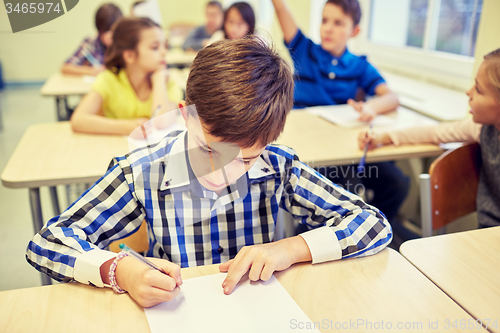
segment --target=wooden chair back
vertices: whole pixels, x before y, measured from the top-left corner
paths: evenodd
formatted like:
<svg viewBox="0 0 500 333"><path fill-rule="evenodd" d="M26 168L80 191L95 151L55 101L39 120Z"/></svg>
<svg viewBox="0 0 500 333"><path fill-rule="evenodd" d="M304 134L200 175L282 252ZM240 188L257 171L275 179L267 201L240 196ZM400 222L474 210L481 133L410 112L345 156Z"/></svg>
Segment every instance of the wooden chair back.
<svg viewBox="0 0 500 333"><path fill-rule="evenodd" d="M132 249L139 253L143 253L148 252L149 246L146 221L143 221L141 226L138 231L131 235L127 237L111 243L109 246L110 251L118 253L122 250L119 248L119 244L123 243Z"/></svg>
<svg viewBox="0 0 500 333"><path fill-rule="evenodd" d="M460 147L446 152L436 159L432 164L429 171L430 181L432 216L432 230L440 229L456 219L472 212L476 210L476 201L481 163L480 148L477 143L468 143Z"/></svg>

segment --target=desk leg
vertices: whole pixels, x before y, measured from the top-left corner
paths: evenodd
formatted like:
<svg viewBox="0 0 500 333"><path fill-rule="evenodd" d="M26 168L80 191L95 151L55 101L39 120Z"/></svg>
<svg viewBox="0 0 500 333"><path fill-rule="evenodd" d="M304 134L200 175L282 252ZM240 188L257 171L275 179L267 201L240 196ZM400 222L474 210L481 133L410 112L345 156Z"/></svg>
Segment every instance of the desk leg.
<svg viewBox="0 0 500 333"><path fill-rule="evenodd" d="M62 97L56 96L56 111L57 121L61 121L64 120L65 105L64 100L66 98Z"/></svg>
<svg viewBox="0 0 500 333"><path fill-rule="evenodd" d="M55 216L57 216L61 214L60 208L59 205L57 190L57 187L53 186L54 187L49 187L52 203L53 209Z"/></svg>
<svg viewBox="0 0 500 333"><path fill-rule="evenodd" d="M68 105L68 101L66 96L56 96L56 112L57 120L60 121L66 121L70 120L71 115L72 111L69 107Z"/></svg>
<svg viewBox="0 0 500 333"><path fill-rule="evenodd" d="M43 226L43 218L42 213L40 196L40 192L39 188L29 188L29 196L31 209L34 228L35 233L39 231ZM44 285L51 285L51 278L47 275L45 273L41 273L42 283Z"/></svg>

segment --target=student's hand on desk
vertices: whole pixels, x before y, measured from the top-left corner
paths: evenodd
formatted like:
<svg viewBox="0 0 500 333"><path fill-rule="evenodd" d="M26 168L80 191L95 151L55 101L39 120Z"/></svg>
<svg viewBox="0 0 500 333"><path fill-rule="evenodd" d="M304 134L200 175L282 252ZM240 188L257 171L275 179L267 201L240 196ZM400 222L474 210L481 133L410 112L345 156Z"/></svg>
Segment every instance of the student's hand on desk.
<svg viewBox="0 0 500 333"><path fill-rule="evenodd" d="M368 131L367 130L363 130L359 132L358 139L358 146L360 150L364 150L365 148L366 143L370 143L369 144L368 150L372 150L376 148L377 146L382 145L386 145L392 143L390 138L387 133L380 133L374 132L370 135L368 135Z"/></svg>
<svg viewBox="0 0 500 333"><path fill-rule="evenodd" d="M116 282L120 287L128 292L137 303L143 307L150 307L166 301L172 300L179 294L182 281L179 266L164 259L152 258L146 258L164 270L166 274L162 273L147 266L143 263L132 257L125 257L119 261L116 270Z"/></svg>
<svg viewBox="0 0 500 333"><path fill-rule="evenodd" d="M361 101L359 102L354 101L353 99L349 99L347 103L348 104L352 106L356 111L360 113L358 120L364 122L369 122L373 120L375 118L376 114L375 110L369 105Z"/></svg>
<svg viewBox="0 0 500 333"><path fill-rule="evenodd" d="M228 273L222 285L224 293L227 295L231 294L234 289L243 276L250 270L249 275L249 280L254 281L262 280L265 281L269 280L275 271L281 271L286 269L295 263L312 260L309 248L303 238L299 236L295 236L274 242L250 246L243 247L235 258L224 263L219 266L219 271Z"/></svg>

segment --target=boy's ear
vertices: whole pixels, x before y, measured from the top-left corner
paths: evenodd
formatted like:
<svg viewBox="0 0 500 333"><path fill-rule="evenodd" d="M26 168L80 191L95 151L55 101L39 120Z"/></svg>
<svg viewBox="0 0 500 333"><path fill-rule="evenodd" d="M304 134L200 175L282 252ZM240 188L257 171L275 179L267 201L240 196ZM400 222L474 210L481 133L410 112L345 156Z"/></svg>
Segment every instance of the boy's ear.
<svg viewBox="0 0 500 333"><path fill-rule="evenodd" d="M358 35L360 31L359 24L357 25L355 25L352 32L350 37L352 38L357 36Z"/></svg>

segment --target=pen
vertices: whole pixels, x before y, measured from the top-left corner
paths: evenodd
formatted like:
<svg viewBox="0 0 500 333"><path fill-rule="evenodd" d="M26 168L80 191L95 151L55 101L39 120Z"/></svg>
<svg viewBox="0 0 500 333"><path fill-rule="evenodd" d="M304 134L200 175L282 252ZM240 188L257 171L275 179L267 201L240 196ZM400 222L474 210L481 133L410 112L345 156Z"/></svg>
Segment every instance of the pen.
<svg viewBox="0 0 500 333"><path fill-rule="evenodd" d="M358 173L363 173L365 165L367 153L370 142L371 141L369 141L365 143L365 146L363 155L359 163L357 170ZM367 135L370 138L373 132L373 123L370 123L370 126Z"/></svg>
<svg viewBox="0 0 500 333"><path fill-rule="evenodd" d="M150 261L145 258L141 255L123 243L119 245L120 249L126 252L131 256L135 258L149 266L150 268L155 269L167 275L169 275L163 271L163 270Z"/></svg>
<svg viewBox="0 0 500 333"><path fill-rule="evenodd" d="M93 67L99 67L101 65L97 59L87 50L84 51L84 55Z"/></svg>

